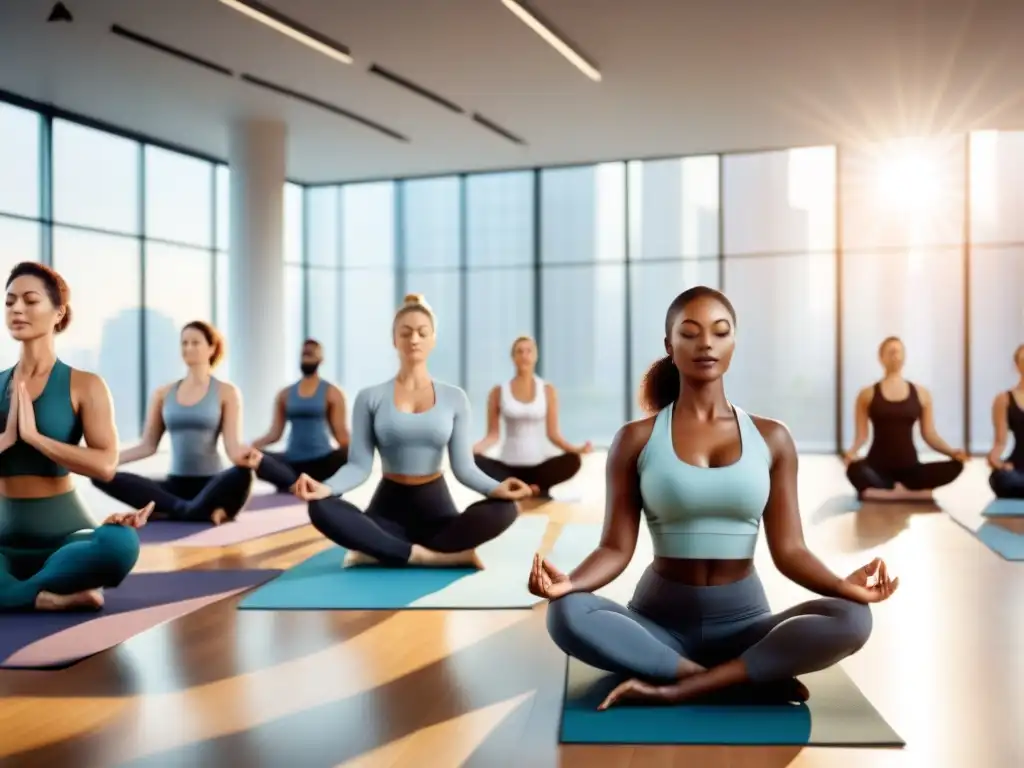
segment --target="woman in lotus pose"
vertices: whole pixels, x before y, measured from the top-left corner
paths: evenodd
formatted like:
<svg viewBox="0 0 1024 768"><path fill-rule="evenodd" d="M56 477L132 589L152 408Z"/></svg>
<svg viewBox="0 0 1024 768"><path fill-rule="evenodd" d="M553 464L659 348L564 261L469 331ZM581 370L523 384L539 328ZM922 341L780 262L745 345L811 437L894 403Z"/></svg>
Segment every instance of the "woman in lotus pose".
<svg viewBox="0 0 1024 768"><path fill-rule="evenodd" d="M431 379L426 361L436 342L435 315L421 295L409 295L394 318L393 335L401 363L396 378L361 391L354 402L349 462L325 485L304 474L295 483L295 495L309 502L310 522L329 539L349 550L345 565L374 562L386 565L481 566L474 549L504 532L518 517L517 500L531 495L531 489L519 479L509 479L499 482L482 473L473 462L468 398L460 388ZM362 484L370 475L375 447L381 454L384 476L365 512L339 497ZM440 469L445 447L456 479L488 498L473 503L460 514L455 507Z"/></svg>
<svg viewBox="0 0 1024 768"><path fill-rule="evenodd" d="M102 587L116 587L133 569L140 553L137 529L145 524L153 505L144 503L139 511L112 515L96 528L74 488L70 472L96 478L112 477L117 460L117 436L111 399L106 383L97 375L71 368L56 357L53 338L67 328L71 320L70 293L61 275L41 264L25 262L14 267L6 284L6 323L11 336L21 344L20 362L0 375L0 611L98 609L103 605Z"/></svg>
<svg viewBox="0 0 1024 768"><path fill-rule="evenodd" d="M727 400L722 382L734 352L736 317L731 303L718 291L697 286L677 296L666 315L666 356L654 364L645 377L641 404L656 416L627 424L616 436L608 457L606 518L600 546L567 576L537 556L528 580L531 593L550 600L547 619L550 636L563 651L589 665L629 677L602 702L601 710L619 701L682 702L740 684L754 683L787 700L805 700L809 693L795 678L833 665L864 646L873 623L868 604L888 598L898 585L877 558L844 579L834 574L806 547L797 502L797 452L784 424L743 412ZM822 597L773 614L752 561L762 518L771 555L777 568L794 582ZM627 607L593 594L623 573L634 554L642 514L646 515L655 555Z"/></svg>
<svg viewBox="0 0 1024 768"><path fill-rule="evenodd" d="M530 485L538 496L547 497L552 486L565 482L575 476L582 464L580 456L593 450L589 441L580 446L573 446L561 435L558 423L558 400L555 388L535 375L537 359L537 345L531 337L521 336L512 345L512 358L516 368L516 375L510 382L494 387L488 396L487 435L474 446L477 466L487 474L499 480L517 477ZM499 441L502 420L506 429L499 460L482 455ZM562 451L560 455L550 456L548 441Z"/></svg>
<svg viewBox="0 0 1024 768"><path fill-rule="evenodd" d="M273 422L267 434L252 443L253 448L261 451L281 439L286 423L290 425L287 444L283 453L264 452L264 457L257 469L257 476L274 484L280 492L288 491L300 475L305 474L321 482L334 475L347 462L349 438L345 396L340 388L322 379L317 372L323 360L322 346L316 340L308 339L303 344L300 366L303 376L298 382L280 391L275 400ZM338 444L337 449L331 446L331 436Z"/></svg>
<svg viewBox="0 0 1024 768"><path fill-rule="evenodd" d="M900 338L889 337L880 344L879 355L885 374L882 380L859 392L855 406L856 433L854 443L842 458L847 465L847 476L861 498L896 499L930 499L932 490L952 482L959 476L968 457L965 451L952 448L942 440L935 429L932 398L929 391L904 379L902 373L906 350ZM919 422L922 439L932 448L950 459L945 461L923 463L919 461L913 437L913 426ZM857 454L868 439L870 422L872 434L871 445L865 459L857 459Z"/></svg>
<svg viewBox="0 0 1024 768"><path fill-rule="evenodd" d="M218 525L235 517L248 500L253 480L253 469L263 460L260 452L241 443L241 401L237 388L214 377L211 373L224 355L224 343L219 333L209 324L197 320L184 325L181 334L181 353L188 370L185 378L158 388L151 401L142 438L138 445L121 452L117 464L121 466L155 455L165 430L171 439L171 469L164 480L119 471L112 479L94 479L94 485L113 498L134 507L150 500L155 503L154 519L212 523ZM233 466L223 470L217 444L221 433Z"/></svg>
<svg viewBox="0 0 1024 768"><path fill-rule="evenodd" d="M987 458L992 471L990 478L990 486L997 497L1004 498L1024 499L1024 404L1024 343L1015 350L1014 360L1020 376L1019 380L1015 388L995 396L992 413L995 435L994 444ZM1009 457L1003 458L1009 431L1013 435L1014 447Z"/></svg>

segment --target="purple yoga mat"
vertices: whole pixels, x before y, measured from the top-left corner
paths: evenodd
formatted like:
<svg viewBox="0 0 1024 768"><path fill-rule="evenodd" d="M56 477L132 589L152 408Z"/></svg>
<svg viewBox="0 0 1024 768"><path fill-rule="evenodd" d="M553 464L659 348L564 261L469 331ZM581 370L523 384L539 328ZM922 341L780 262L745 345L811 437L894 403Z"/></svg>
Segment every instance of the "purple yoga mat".
<svg viewBox="0 0 1024 768"><path fill-rule="evenodd" d="M262 584L280 574L280 570L197 570L131 574L119 587L104 590L105 606L98 612L38 612L0 613L0 668L17 669L49 669L66 667L116 645L146 630Z"/></svg>
<svg viewBox="0 0 1024 768"><path fill-rule="evenodd" d="M159 520L150 522L138 531L140 540L143 544L163 544L172 543L176 546L193 547L229 546L305 525L309 523L307 505L289 494L269 494L252 497L235 520L216 526L209 523Z"/></svg>

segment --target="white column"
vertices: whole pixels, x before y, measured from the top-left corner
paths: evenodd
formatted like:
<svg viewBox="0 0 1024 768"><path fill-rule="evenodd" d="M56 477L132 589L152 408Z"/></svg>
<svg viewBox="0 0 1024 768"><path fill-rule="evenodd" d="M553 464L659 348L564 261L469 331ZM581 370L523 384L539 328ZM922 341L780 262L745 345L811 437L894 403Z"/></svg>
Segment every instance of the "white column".
<svg viewBox="0 0 1024 768"><path fill-rule="evenodd" d="M285 374L280 363L284 358L284 304L283 271L284 192L286 166L286 128L283 123L271 121L243 121L232 126L229 145L230 190L229 325L228 354L230 375L243 397L243 439L250 439L266 430L274 394L284 384Z"/></svg>

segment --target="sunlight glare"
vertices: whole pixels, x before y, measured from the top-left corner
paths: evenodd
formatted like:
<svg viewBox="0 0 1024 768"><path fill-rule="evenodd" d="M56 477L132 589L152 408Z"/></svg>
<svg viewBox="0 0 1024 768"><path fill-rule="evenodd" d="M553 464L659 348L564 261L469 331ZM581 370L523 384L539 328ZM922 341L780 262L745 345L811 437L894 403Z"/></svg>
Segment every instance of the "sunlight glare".
<svg viewBox="0 0 1024 768"><path fill-rule="evenodd" d="M879 160L877 176L877 199L887 208L908 214L919 214L933 210L941 191L942 183L940 169L934 154L913 145L896 147Z"/></svg>

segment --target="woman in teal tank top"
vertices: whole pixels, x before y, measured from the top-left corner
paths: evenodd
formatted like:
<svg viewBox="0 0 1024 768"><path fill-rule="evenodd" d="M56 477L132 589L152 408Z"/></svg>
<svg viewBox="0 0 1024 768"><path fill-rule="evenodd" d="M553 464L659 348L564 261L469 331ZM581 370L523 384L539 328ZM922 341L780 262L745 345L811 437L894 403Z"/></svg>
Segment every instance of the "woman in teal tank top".
<svg viewBox="0 0 1024 768"><path fill-rule="evenodd" d="M777 421L749 416L726 400L723 380L735 349L735 310L723 294L707 287L695 287L679 295L670 306L665 321L665 357L654 364L643 382L642 405L656 416L625 425L616 436L608 457L606 522L599 547L572 572L564 575L538 556L528 579L531 592L551 601L547 616L550 636L563 651L587 664L626 677L602 702L601 709L628 699L667 704L691 700L727 688L742 686L757 700L805 701L809 691L795 678L830 666L858 650L869 638L872 622L868 604L886 600L898 585L878 558L844 579L832 573L805 545L797 502L797 453L787 428ZM782 574L821 597L773 614L752 562L762 518L772 560ZM593 594L619 576L633 558L642 516L646 517L655 555L627 607Z"/></svg>
<svg viewBox="0 0 1024 768"><path fill-rule="evenodd" d="M117 436L110 393L100 376L71 368L55 357L54 336L68 327L71 317L69 288L59 274L41 264L25 262L14 267L6 284L6 323L11 336L22 344L20 358L16 366L0 373L0 611L98 609L103 605L102 587L115 587L133 570L139 554L138 528L146 523L152 503L137 511L112 515L97 528L74 490L71 473L99 479L112 477L117 459Z"/></svg>
<svg viewBox="0 0 1024 768"><path fill-rule="evenodd" d="M197 320L184 325L181 332L181 353L188 370L185 378L158 388L150 403L142 438L139 444L120 452L117 465L122 466L155 455L165 432L169 434L171 445L171 466L168 475L161 479L120 471L110 480L94 480L94 485L110 496L130 506L137 506L145 499L155 502L154 520L222 523L234 519L248 501L253 481L253 471L262 459L262 454L241 442L241 400L237 388L214 377L212 372L223 358L225 345L219 332L206 322ZM218 445L221 435L232 466L223 469Z"/></svg>

